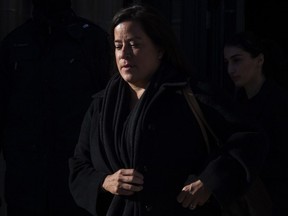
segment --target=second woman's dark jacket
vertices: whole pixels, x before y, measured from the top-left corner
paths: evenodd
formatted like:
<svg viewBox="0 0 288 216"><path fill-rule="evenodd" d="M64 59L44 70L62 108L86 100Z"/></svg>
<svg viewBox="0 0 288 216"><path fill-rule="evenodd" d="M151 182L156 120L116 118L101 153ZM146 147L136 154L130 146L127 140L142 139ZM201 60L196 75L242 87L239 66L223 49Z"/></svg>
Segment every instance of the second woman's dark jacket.
<svg viewBox="0 0 288 216"><path fill-rule="evenodd" d="M288 199L287 195L288 191L288 187L287 183L288 179L288 160L287 156L288 148L287 142L288 140L287 136L288 130L288 96L287 92L274 82L270 80L266 80L257 95L249 99L242 89L238 91L236 97L237 101L234 106L242 113L243 119L246 119L254 124L258 124L262 126L270 141L270 147L265 164L260 176L264 183L271 198L274 210L274 215L288 215L288 208L287 204Z"/></svg>
<svg viewBox="0 0 288 216"><path fill-rule="evenodd" d="M220 206L224 205L243 192L261 163L263 154L260 152L255 154L259 149L260 142L254 132L244 132L234 133L237 128L227 122L210 100L207 104L206 96L200 95L199 100L201 107L209 122L224 143L228 141L227 147L208 155L200 129L180 90L188 83L175 75L166 68L161 76L156 74L136 107L129 113L127 94L127 85L118 74L111 80L105 91L97 94L84 119L79 140L74 156L70 161L70 189L78 205L84 208L94 215L100 216L105 215L153 215L158 216L163 215L167 216L198 215L218 215ZM121 168L135 168L144 175L144 190L132 196L114 196L102 190L102 184L106 176L115 172ZM191 182L194 178L200 178L213 193L212 198L207 204L192 211L184 208L177 202L176 198L187 180ZM198 90L194 88L196 95Z"/></svg>

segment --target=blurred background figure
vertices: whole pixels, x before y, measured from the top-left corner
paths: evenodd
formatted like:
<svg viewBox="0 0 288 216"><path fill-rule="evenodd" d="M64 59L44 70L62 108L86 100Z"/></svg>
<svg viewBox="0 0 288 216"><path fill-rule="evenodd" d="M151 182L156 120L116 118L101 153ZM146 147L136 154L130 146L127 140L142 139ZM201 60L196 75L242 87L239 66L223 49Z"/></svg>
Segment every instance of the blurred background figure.
<svg viewBox="0 0 288 216"><path fill-rule="evenodd" d="M1 43L0 54L0 84L1 88L0 101L1 138L0 142L6 164L5 194L8 216L41 215L71 215L87 215L87 212L76 206L70 194L68 187L68 158L72 156L74 148L78 138L81 122L91 100L93 94L104 88L109 77L109 71L110 57L107 33L97 25L76 15L71 8L71 0L33 0L33 17L7 35Z"/></svg>
<svg viewBox="0 0 288 216"><path fill-rule="evenodd" d="M269 155L264 168L262 172L261 177L265 185L272 200L274 210L273 215L288 215L287 197L288 189L287 180L288 182L288 162L287 157L288 145L288 140L287 136L288 130L288 96L286 90L277 84L271 77L281 69L282 61L281 54L276 45L273 41L261 39L253 33L249 32L241 32L229 39L226 43L224 49L224 57L227 64L227 71L236 88L235 95L235 109L241 113L242 117L253 124L258 125L264 129L270 140L271 144Z"/></svg>

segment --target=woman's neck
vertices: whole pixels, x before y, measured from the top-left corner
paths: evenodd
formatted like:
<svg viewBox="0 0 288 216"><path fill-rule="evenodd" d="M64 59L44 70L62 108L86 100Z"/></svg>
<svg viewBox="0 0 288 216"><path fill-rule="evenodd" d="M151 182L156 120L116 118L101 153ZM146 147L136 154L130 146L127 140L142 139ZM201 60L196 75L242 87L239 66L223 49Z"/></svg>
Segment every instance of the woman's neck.
<svg viewBox="0 0 288 216"><path fill-rule="evenodd" d="M133 109L143 94L145 90L144 88L131 88L131 94L130 107L131 111Z"/></svg>
<svg viewBox="0 0 288 216"><path fill-rule="evenodd" d="M265 81L265 76L263 74L259 77L261 78L254 81L256 82L252 82L248 84L245 86L244 87L246 93L248 98L249 99L253 97L258 94L261 89L262 86Z"/></svg>

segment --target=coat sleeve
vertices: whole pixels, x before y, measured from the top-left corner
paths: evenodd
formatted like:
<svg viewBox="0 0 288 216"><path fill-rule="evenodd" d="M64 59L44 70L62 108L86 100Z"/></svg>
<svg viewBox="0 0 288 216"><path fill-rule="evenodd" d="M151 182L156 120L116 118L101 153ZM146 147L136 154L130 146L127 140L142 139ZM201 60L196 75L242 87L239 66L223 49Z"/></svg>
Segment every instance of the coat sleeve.
<svg viewBox="0 0 288 216"><path fill-rule="evenodd" d="M212 160L210 162L200 175L199 177L212 192L217 201L223 206L227 205L245 192L257 177L264 163L266 155L267 155L268 143L266 139L258 133L254 132L239 132L231 135L220 155Z"/></svg>
<svg viewBox="0 0 288 216"><path fill-rule="evenodd" d="M92 104L88 110L84 118L82 125L78 143L75 149L74 156L69 159L69 166L70 170L69 183L70 190L74 199L79 206L85 209L95 216L100 215L103 210L104 206L98 203L100 195L101 197L101 201L105 200L105 196L110 195L102 189L102 183L107 174L107 173L95 170L92 162L90 148L91 141L90 138L90 132L93 124L95 124L93 116L94 105ZM93 120L94 123L92 123L92 118Z"/></svg>
<svg viewBox="0 0 288 216"><path fill-rule="evenodd" d="M237 113L230 113L232 117L235 114L235 118L225 117L218 111L211 106L204 106L202 105L203 111L207 121L216 134L217 134L222 141L222 147L213 154L210 161L202 172L198 176L206 186L211 190L213 195L221 206L225 206L234 201L246 191L252 183L258 176L262 169L269 150L269 143L267 138L261 128L253 128L237 118Z"/></svg>
<svg viewBox="0 0 288 216"><path fill-rule="evenodd" d="M214 132L222 142L222 147L214 149L214 150L207 165L198 176L192 175L188 178L187 182L191 182L197 179L201 179L204 184L211 190L213 195L221 206L229 205L230 203L234 201L246 191L255 179L257 179L260 172L264 165L269 149L269 144L268 139L264 132L261 129L253 127L243 122L236 113L232 112L227 98L228 104L224 104L217 98L215 96L202 91L195 90L201 108L208 123Z"/></svg>

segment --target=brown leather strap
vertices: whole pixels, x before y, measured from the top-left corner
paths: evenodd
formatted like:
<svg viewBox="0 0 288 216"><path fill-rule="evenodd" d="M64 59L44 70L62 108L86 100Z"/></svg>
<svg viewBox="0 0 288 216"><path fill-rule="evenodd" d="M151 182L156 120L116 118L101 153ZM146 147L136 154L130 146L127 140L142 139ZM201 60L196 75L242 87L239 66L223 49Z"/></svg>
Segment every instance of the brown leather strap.
<svg viewBox="0 0 288 216"><path fill-rule="evenodd" d="M220 142L218 138L211 128L207 122L199 105L190 87L189 86L185 86L182 90L183 94L197 121L199 125L202 132L207 149L208 153L209 153L211 148L210 145L209 138L207 133L207 129L209 131L212 136L215 140L217 145L220 146Z"/></svg>

